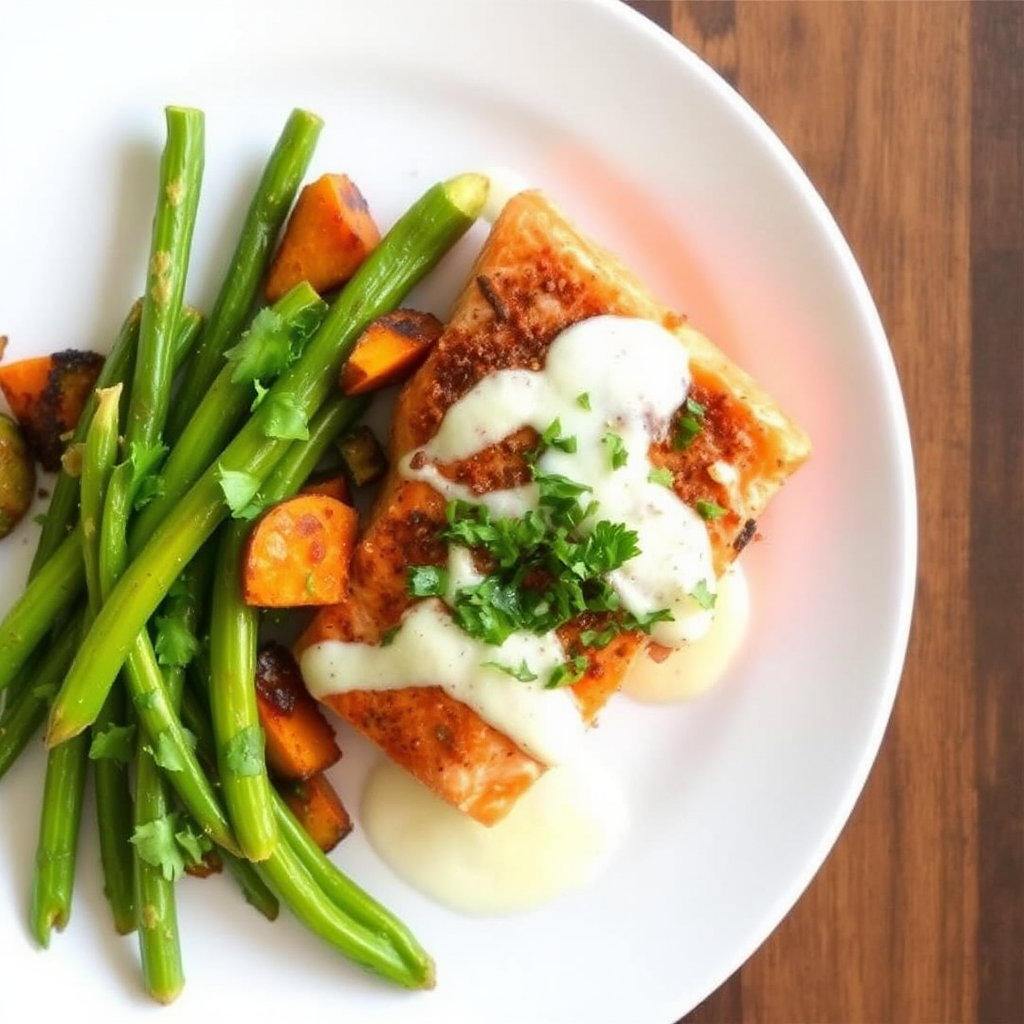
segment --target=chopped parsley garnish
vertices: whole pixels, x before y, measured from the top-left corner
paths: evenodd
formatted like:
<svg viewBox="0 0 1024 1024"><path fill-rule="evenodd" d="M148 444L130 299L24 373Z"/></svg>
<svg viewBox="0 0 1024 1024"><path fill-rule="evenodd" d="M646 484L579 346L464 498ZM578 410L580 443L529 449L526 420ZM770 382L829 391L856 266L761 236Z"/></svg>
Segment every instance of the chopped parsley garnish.
<svg viewBox="0 0 1024 1024"><path fill-rule="evenodd" d="M577 450L577 437L563 435L560 421L557 417L541 434L537 447L525 453L526 460L533 464L551 447L569 454L574 454Z"/></svg>
<svg viewBox="0 0 1024 1024"><path fill-rule="evenodd" d="M545 685L546 689L553 689L574 684L584 675L588 666L588 659L582 655L578 655L555 667L552 671Z"/></svg>
<svg viewBox="0 0 1024 1024"><path fill-rule="evenodd" d="M262 502L258 494L259 484L258 478L243 471L228 470L218 466L218 478L224 499L234 519L253 519L262 510Z"/></svg>
<svg viewBox="0 0 1024 1024"><path fill-rule="evenodd" d="M448 586L448 574L446 569L435 566L426 565L410 567L407 586L410 595L418 597L440 597L446 593Z"/></svg>
<svg viewBox="0 0 1024 1024"><path fill-rule="evenodd" d="M164 614L159 614L155 617L156 627L155 650L159 664L170 667L184 667L188 665L199 650L200 644L192 629L187 617L178 609L171 608Z"/></svg>
<svg viewBox="0 0 1024 1024"><path fill-rule="evenodd" d="M151 865L159 868L167 881L176 881L183 874L187 864L195 864L202 860L203 854L211 848L210 840L193 829L189 822L175 811L136 826L130 840L142 860Z"/></svg>
<svg viewBox="0 0 1024 1024"><path fill-rule="evenodd" d="M628 458L628 452L621 436L613 431L607 431L602 438L602 442L608 450L612 469L616 470L626 465Z"/></svg>
<svg viewBox="0 0 1024 1024"><path fill-rule="evenodd" d="M259 404L268 390L264 383L277 377L300 357L308 341L319 326L327 309L324 302L313 302L303 307L298 314L288 320L271 308L261 309L253 319L252 324L239 343L225 353L227 360L233 364L232 383L249 381L253 384L256 392L253 407Z"/></svg>
<svg viewBox="0 0 1024 1024"><path fill-rule="evenodd" d="M697 500L695 503L696 510L703 519L708 521L716 519L727 514L728 510L712 501L702 500Z"/></svg>
<svg viewBox="0 0 1024 1024"><path fill-rule="evenodd" d="M136 728L134 724L120 726L112 724L94 734L88 752L89 760L109 759L119 763L127 764L134 755L135 747L135 736Z"/></svg>
<svg viewBox="0 0 1024 1024"><path fill-rule="evenodd" d="M678 450L686 449L691 444L701 431L706 411L705 406L689 398L685 402L675 422L675 430L673 438L673 446Z"/></svg>
<svg viewBox="0 0 1024 1024"><path fill-rule="evenodd" d="M710 610L714 608L717 600L717 595L709 590L706 579L701 579L695 586L689 595L698 605L701 609Z"/></svg>
<svg viewBox="0 0 1024 1024"><path fill-rule="evenodd" d="M591 488L557 474L541 473L535 465L530 468L538 488L538 506L519 517L494 517L485 505L452 500L446 508L447 524L440 537L477 552L484 567L483 579L459 587L449 596L447 571L432 565L410 567L408 586L410 595L424 597L449 597L453 620L469 636L498 647L516 631L544 635L585 613L611 613L612 621L601 635L604 644L623 630L649 629L652 622L672 617L667 609L639 618L622 608L619 597L605 577L639 554L638 534L624 524L603 520L591 522L598 509L595 502L586 500ZM558 673L555 685L571 682L575 669L571 666Z"/></svg>
<svg viewBox="0 0 1024 1024"><path fill-rule="evenodd" d="M489 661L482 663L482 667L493 667L519 681L524 682L529 682L534 681L538 678L537 674L532 671L524 658L516 669L496 661Z"/></svg>
<svg viewBox="0 0 1024 1024"><path fill-rule="evenodd" d="M583 392L576 397L576 404L582 409L589 411L591 408L590 397L588 392Z"/></svg>
<svg viewBox="0 0 1024 1024"><path fill-rule="evenodd" d="M139 510L163 493L163 481L159 474L159 469L168 450L166 446L160 443L145 445L138 442L131 442L128 460L131 467L130 485L133 509Z"/></svg>
<svg viewBox="0 0 1024 1024"><path fill-rule="evenodd" d="M665 467L653 467L648 474L648 480L652 483L658 484L671 490L674 485L674 475L671 470Z"/></svg>
<svg viewBox="0 0 1024 1024"><path fill-rule="evenodd" d="M308 419L294 400L286 396L275 395L268 400L266 418L264 424L264 432L267 437L281 439L308 440L309 436Z"/></svg>
<svg viewBox="0 0 1024 1024"><path fill-rule="evenodd" d="M264 733L258 725L248 725L237 731L224 745L223 751L225 768L238 776L247 777L259 775L264 769Z"/></svg>

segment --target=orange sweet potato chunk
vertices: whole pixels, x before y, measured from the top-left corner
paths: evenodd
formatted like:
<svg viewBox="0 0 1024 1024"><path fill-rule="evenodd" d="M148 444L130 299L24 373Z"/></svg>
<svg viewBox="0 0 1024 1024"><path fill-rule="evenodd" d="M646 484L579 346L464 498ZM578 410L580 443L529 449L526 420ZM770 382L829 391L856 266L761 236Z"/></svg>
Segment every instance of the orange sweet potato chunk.
<svg viewBox="0 0 1024 1024"><path fill-rule="evenodd" d="M363 195L352 180L343 174L325 174L302 189L290 217L265 281L265 295L268 302L274 302L303 280L322 294L338 288L351 277L380 240L380 232Z"/></svg>

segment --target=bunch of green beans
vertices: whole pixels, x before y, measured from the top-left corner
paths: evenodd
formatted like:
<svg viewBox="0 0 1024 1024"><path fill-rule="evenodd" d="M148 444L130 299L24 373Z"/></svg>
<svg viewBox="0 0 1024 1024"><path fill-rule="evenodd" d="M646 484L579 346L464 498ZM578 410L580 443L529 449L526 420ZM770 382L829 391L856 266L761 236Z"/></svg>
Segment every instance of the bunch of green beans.
<svg viewBox="0 0 1024 1024"><path fill-rule="evenodd" d="M272 920L282 902L316 934L366 970L406 988L432 987L434 963L405 926L347 877L311 841L269 782L264 763L240 773L225 752L241 737L259 734L254 685L259 613L241 600L240 562L251 524L233 517L222 483L225 473L247 474L266 505L294 495L340 434L365 412L366 398L344 398L335 390L340 369L366 324L399 303L476 220L487 196L487 178L468 173L433 186L398 220L329 307L306 283L296 287L272 307L278 322L304 332L302 354L272 382L266 401L252 406L252 385L237 378L225 356L250 324L273 248L309 164L323 124L314 114L292 112L264 169L212 312L206 320L183 304L203 174L205 121L200 110L169 107L144 295L125 320L72 439L83 451L80 477L60 473L25 589L0 624L0 779L46 720L47 761L30 914L31 933L43 947L70 916L83 797L92 757L105 889L118 932L138 931L142 982L154 1000L170 1002L185 984L172 872L143 851L146 832L175 816L197 827L196 839L224 863L250 903ZM190 636L208 635L208 657L173 659L158 654L155 615L175 606ZM283 401L308 423L307 439L272 437L268 408ZM113 736L133 737L127 757L102 756L102 748ZM160 465L159 489L143 497L145 465Z"/></svg>

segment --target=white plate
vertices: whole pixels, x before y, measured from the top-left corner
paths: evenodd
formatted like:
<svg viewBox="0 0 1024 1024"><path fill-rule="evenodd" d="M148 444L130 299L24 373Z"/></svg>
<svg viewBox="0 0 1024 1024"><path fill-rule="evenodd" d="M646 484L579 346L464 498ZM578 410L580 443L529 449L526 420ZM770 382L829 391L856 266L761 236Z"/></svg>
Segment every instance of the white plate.
<svg viewBox="0 0 1024 1024"><path fill-rule="evenodd" d="M227 881L187 882L179 888L188 987L161 1019L298 1019L308 1010L365 1022L668 1022L685 1013L743 962L783 917L816 872L845 822L875 756L897 688L909 624L916 553L913 474L905 412L885 336L858 268L821 200L776 138L738 96L690 53L617 3L421 2L143 5L97 0L90 4L5 6L0 84L0 328L11 337L8 359L59 347L105 344L141 283L165 103L192 103L207 110L208 156L190 299L208 304L261 162L292 105L320 112L328 122L312 169L352 173L386 223L433 180L466 169L508 164L551 191L580 223L620 250L657 289L756 374L814 437L816 453L762 520L766 539L743 556L753 585L755 622L741 661L717 690L692 705L652 710L621 701L605 714L595 740L625 778L634 823L627 843L601 882L521 918L469 920L437 908L398 882L355 835L337 851L338 862L409 921L438 959L440 984L432 994L398 994L353 970L285 917L272 927L244 907ZM150 1012L137 987L135 942L113 937L99 890L93 829L86 829L73 922L44 955L33 948L24 925L43 761L36 750L0 786L0 957L4 1005L123 1019ZM36 528L28 524L0 547L5 607L25 571ZM478 229L422 294L443 313L482 235ZM354 740L339 779L352 803L369 757Z"/></svg>

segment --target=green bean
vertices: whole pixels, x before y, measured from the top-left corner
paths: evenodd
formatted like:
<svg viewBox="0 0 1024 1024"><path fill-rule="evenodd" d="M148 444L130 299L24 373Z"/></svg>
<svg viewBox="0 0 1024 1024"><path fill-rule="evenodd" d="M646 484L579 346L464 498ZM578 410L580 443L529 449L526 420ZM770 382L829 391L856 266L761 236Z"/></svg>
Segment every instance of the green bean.
<svg viewBox="0 0 1024 1024"><path fill-rule="evenodd" d="M135 900L143 980L146 990L154 999L165 1004L173 1001L183 989L184 978L173 881L165 878L161 867L149 862L136 852L134 868ZM159 769L143 738L139 738L136 766L135 826L137 830L166 817L171 808Z"/></svg>
<svg viewBox="0 0 1024 1024"><path fill-rule="evenodd" d="M216 792L200 766L176 713L149 634L144 627L137 635L124 665L124 674L140 725L152 744L169 746L176 752L180 770L169 773L169 779L186 807L206 834L220 845L237 852L238 847ZM104 508L100 554L100 570L103 583L105 608L127 561L125 530L131 504L130 488L125 483L115 484L119 475L131 475L128 463L121 463L115 470Z"/></svg>
<svg viewBox="0 0 1024 1024"><path fill-rule="evenodd" d="M62 471L57 477L54 498L61 492L59 508L51 503L39 543L46 546L45 558L37 553L29 577L30 582L0 624L0 692L4 691L26 667L26 661L42 639L80 594L84 584L84 569L81 556L81 537L77 526L68 531L77 511L78 481ZM202 321L200 314L193 310L185 309L175 340L175 362L178 366L186 356ZM98 378L108 386L124 378L127 387L127 370L133 365L134 350L126 358L123 354L112 362L109 377L105 377L107 363ZM90 406L88 402L79 423L83 437L91 417Z"/></svg>
<svg viewBox="0 0 1024 1024"><path fill-rule="evenodd" d="M272 255L274 244L308 167L322 128L322 120L314 114L295 109L290 115L269 158L250 204L237 245L205 331L193 359L186 371L168 419L167 434L172 442L181 436L191 415L221 369L223 353L245 321Z"/></svg>
<svg viewBox="0 0 1024 1024"><path fill-rule="evenodd" d="M296 851L287 843L279 843L270 857L257 866L266 881L293 913L315 934L336 948L348 959L370 972L404 987L414 989L432 988L434 984L433 964L428 958L421 969L411 968L392 946L386 937L363 926L327 900Z"/></svg>
<svg viewBox="0 0 1024 1024"><path fill-rule="evenodd" d="M32 934L41 946L48 947L52 928L62 932L70 917L78 836L81 817L86 776L88 745L88 735L78 735L50 750L47 762L39 834L31 892L30 923Z"/></svg>
<svg viewBox="0 0 1024 1024"><path fill-rule="evenodd" d="M233 381L234 366L230 364L223 367L194 411L183 433L170 452L161 472L164 495L177 498L183 495L209 465L238 428L250 408L254 392L252 382L248 380ZM308 283L302 282L269 308L287 325L291 342L299 347L305 344L321 324L328 306ZM130 532L134 547L150 538L169 508L166 497L142 509Z"/></svg>
<svg viewBox="0 0 1024 1024"><path fill-rule="evenodd" d="M115 756L104 756L94 759L93 776L101 862L104 880L104 892L109 903L115 928L120 935L128 934L136 928L133 851L130 842L132 831L133 806L127 761ZM106 734L109 730L125 726L129 718L123 682L118 680L112 688L97 720L90 733L90 753L97 737Z"/></svg>
<svg viewBox="0 0 1024 1024"><path fill-rule="evenodd" d="M246 604L241 592L242 558L251 525L235 519L222 527L215 575L210 628L210 702L220 780L230 820L243 853L252 861L263 861L273 851L277 833L254 689L260 612ZM336 396L328 400L309 426L309 439L295 442L267 482L263 498L269 505L292 494L327 452L333 440L363 412L367 404Z"/></svg>
<svg viewBox="0 0 1024 1024"><path fill-rule="evenodd" d="M280 795L275 792L274 807L279 829L279 846L290 849L309 875L313 883L338 910L367 931L384 939L404 965L411 978L418 979L418 987L431 988L434 983L434 963L408 928L389 911L342 872L324 853L304 829Z"/></svg>
<svg viewBox="0 0 1024 1024"><path fill-rule="evenodd" d="M50 750L48 754L35 869L32 882L31 923L33 934L42 946L48 946L52 927L63 930L70 916L77 845L87 767L88 737L81 734ZM121 388L120 384L97 393L96 410L87 432L82 465L81 495L83 531L82 558L94 598L84 620L87 626L100 603L98 569L98 519L118 442L118 410Z"/></svg>
<svg viewBox="0 0 1024 1024"><path fill-rule="evenodd" d="M308 420L335 386L340 368L362 330L374 318L392 307L426 274L474 222L485 202L489 183L483 175L464 175L432 187L391 229L343 291L298 363L282 375L215 465L208 469L163 521L123 575L81 647L51 709L47 743L53 746L92 723L133 643L179 573L229 513L222 484L227 472L243 473L259 487L285 453L290 442L266 436L274 402L285 403Z"/></svg>
<svg viewBox="0 0 1024 1024"><path fill-rule="evenodd" d="M237 856L220 847L219 853L227 870L232 876L246 901L256 910L269 921L275 921L279 915L280 904L277 898L261 877L255 864Z"/></svg>
<svg viewBox="0 0 1024 1024"><path fill-rule="evenodd" d="M127 442L149 446L159 443L170 404L173 367L173 337L180 315L202 180L204 160L204 116L201 111L169 106L165 111L167 135L160 165L156 206L134 374L126 428Z"/></svg>
<svg viewBox="0 0 1024 1024"><path fill-rule="evenodd" d="M34 672L31 682L5 710L3 722L0 726L0 780L4 776L45 720L51 697L55 693L71 662L83 631L82 613L80 612L55 632L53 642L46 649Z"/></svg>
<svg viewBox="0 0 1024 1024"><path fill-rule="evenodd" d="M132 813L126 763L114 757L105 756L95 759L94 776L104 890L110 904L116 930L125 935L135 928L132 849L129 844ZM123 385L119 383L110 388L98 390L95 412L86 437L80 488L83 552L90 616L94 617L102 604L104 589L100 569L100 529L107 490L118 447L119 404ZM90 737L91 742L110 727L121 724L124 711L123 689L116 683L110 692Z"/></svg>
<svg viewBox="0 0 1024 1024"><path fill-rule="evenodd" d="M196 737L197 749L202 760L207 762L211 771L216 771L215 756L216 746L206 704L197 691L209 692L208 670L199 667L196 659L189 665L188 676L197 681L195 686L184 686L181 714L182 721ZM218 852L247 902L270 921L276 920L279 914L279 901L263 880L253 863L218 847Z"/></svg>

